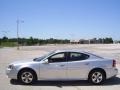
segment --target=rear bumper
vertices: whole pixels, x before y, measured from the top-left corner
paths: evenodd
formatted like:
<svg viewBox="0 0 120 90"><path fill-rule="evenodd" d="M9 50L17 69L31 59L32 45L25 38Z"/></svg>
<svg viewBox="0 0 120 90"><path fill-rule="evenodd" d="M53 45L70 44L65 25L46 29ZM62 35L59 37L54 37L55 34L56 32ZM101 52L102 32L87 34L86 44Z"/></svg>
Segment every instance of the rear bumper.
<svg viewBox="0 0 120 90"><path fill-rule="evenodd" d="M116 68L108 68L110 69L106 69L106 78L108 79L112 77L115 77L118 73L118 69Z"/></svg>

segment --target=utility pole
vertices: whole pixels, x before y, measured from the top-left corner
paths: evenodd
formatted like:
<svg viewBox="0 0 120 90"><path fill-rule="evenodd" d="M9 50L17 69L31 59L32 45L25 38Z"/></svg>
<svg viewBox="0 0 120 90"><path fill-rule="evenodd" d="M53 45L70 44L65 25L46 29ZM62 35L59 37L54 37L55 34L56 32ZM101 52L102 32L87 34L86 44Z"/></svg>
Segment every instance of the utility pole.
<svg viewBox="0 0 120 90"><path fill-rule="evenodd" d="M88 39L89 45L90 43L90 41L92 40Z"/></svg>
<svg viewBox="0 0 120 90"><path fill-rule="evenodd" d="M17 18L16 24L17 22L17 50L19 50L19 25L20 21L22 23L25 21L22 21L18 19Z"/></svg>

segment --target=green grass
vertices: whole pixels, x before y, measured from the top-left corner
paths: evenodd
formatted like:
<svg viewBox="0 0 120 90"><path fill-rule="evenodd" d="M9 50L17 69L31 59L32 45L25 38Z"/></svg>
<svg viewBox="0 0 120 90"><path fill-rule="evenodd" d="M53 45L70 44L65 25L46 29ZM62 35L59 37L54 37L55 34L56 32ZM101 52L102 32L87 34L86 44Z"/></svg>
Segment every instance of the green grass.
<svg viewBox="0 0 120 90"><path fill-rule="evenodd" d="M1 47L15 47L17 45L16 42L2 42L0 46Z"/></svg>
<svg viewBox="0 0 120 90"><path fill-rule="evenodd" d="M1 45L0 48L3 48Z"/></svg>

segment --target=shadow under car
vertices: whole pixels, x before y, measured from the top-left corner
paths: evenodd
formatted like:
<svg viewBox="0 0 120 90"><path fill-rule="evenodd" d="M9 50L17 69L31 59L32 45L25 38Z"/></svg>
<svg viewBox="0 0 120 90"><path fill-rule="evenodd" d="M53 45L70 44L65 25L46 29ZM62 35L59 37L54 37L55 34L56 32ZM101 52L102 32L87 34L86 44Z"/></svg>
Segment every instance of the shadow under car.
<svg viewBox="0 0 120 90"><path fill-rule="evenodd" d="M90 83L86 80L82 80L72 81L44 81L38 80L40 81L36 81L36 83L29 85L32 86L55 86L59 87L68 86L94 86L94 85ZM115 85L120 85L120 78L118 77L115 77L111 78L107 80L102 84L100 85L102 86ZM18 81L18 80L11 79L10 82L12 85L25 85L19 82ZM99 84L98 86L100 86Z"/></svg>

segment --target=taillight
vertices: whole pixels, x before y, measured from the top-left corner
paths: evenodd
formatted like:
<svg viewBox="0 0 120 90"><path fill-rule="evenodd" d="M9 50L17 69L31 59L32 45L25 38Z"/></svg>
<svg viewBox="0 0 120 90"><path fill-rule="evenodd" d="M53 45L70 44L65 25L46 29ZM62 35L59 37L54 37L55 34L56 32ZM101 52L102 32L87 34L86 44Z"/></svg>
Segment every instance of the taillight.
<svg viewBox="0 0 120 90"><path fill-rule="evenodd" d="M113 65L111 66L116 67L116 60L113 60Z"/></svg>

